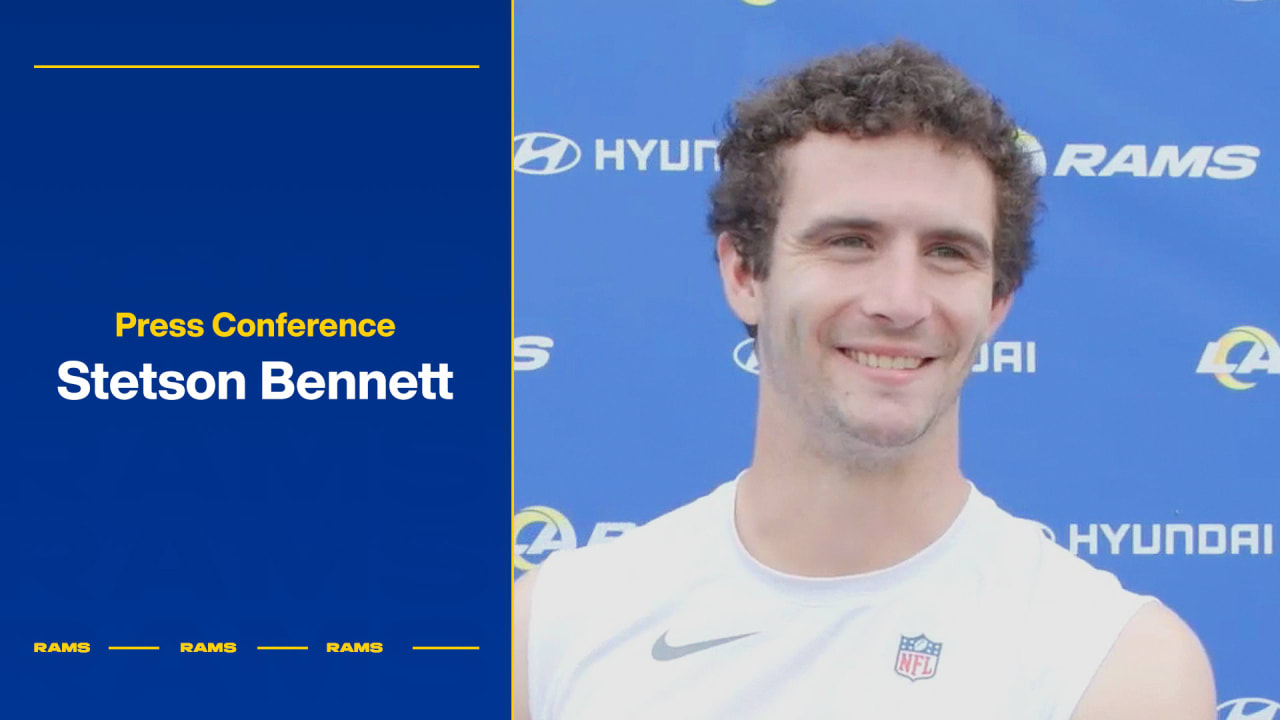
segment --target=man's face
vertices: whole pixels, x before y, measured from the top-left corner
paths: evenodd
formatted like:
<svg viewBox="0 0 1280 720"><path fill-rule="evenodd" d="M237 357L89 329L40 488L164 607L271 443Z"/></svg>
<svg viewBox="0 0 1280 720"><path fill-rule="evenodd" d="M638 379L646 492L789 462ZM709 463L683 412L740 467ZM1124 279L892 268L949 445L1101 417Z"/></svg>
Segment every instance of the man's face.
<svg viewBox="0 0 1280 720"><path fill-rule="evenodd" d="M944 414L951 411L979 347L997 327L1008 308L1008 299L993 303L995 181L986 164L976 154L943 152L935 141L911 134L856 141L842 135L812 133L783 152L784 183L768 278L754 282L751 301L759 329L757 347L762 379L809 431L878 448L899 448L915 442Z"/></svg>

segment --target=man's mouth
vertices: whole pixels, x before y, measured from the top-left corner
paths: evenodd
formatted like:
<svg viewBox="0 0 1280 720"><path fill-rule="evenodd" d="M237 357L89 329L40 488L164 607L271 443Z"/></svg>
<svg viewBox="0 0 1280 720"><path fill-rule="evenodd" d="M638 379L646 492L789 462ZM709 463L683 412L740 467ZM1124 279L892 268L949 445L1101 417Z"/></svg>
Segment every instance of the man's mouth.
<svg viewBox="0 0 1280 720"><path fill-rule="evenodd" d="M839 348L841 353L856 363L868 368L888 370L915 370L931 362L935 358L924 356L897 354L881 354L861 351L850 348Z"/></svg>

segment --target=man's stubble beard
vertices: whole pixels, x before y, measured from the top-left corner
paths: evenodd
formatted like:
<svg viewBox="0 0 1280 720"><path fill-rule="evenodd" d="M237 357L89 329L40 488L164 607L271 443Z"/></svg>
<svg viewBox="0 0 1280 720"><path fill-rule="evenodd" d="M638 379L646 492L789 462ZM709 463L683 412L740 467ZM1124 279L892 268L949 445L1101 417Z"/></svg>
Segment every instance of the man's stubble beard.
<svg viewBox="0 0 1280 720"><path fill-rule="evenodd" d="M800 383L782 368L796 368L796 351L800 346L799 331L793 322L787 326L787 342L782 346L793 362L775 362L768 336L763 327L758 330L757 350L762 378L768 378L780 400L789 406L805 428L801 441L807 449L840 464L859 469L882 469L892 465L909 453L912 447L935 427L939 419L951 411L957 403L962 388L986 338L979 335L971 348L962 374L954 385L944 389L932 411L919 425L902 432L875 427L874 423L859 423L855 410L846 412L843 404L820 391L833 385L817 366L813 368L814 382Z"/></svg>

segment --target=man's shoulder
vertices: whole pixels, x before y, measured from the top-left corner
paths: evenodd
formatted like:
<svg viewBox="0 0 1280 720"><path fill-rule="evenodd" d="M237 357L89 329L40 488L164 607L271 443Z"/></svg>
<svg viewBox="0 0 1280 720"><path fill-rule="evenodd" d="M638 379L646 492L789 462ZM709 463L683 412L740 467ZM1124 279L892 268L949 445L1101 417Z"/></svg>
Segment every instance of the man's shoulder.
<svg viewBox="0 0 1280 720"><path fill-rule="evenodd" d="M1206 651L1193 631L1176 613L1160 603L1149 603L1140 609L1127 623L1091 681L1071 716L1071 720L1118 720L1139 717L1158 717L1173 720L1212 720L1216 715L1216 696L1213 674Z"/></svg>
<svg viewBox="0 0 1280 720"><path fill-rule="evenodd" d="M1213 718L1212 677L1204 651L1194 633L1177 615L1155 597L1127 587L1116 574L1079 557L1047 536L1039 523L1015 517L992 504L993 513L989 518L989 542L998 549L993 571L1008 579L1019 575L1025 594L1026 620L1020 635L1029 643L1044 650L1028 672L1035 686L1051 698L1048 716L1056 720L1117 720L1130 717Z"/></svg>
<svg viewBox="0 0 1280 720"><path fill-rule="evenodd" d="M676 508L607 542L558 551L516 583L517 617L527 640L529 702L533 708L543 708L567 670L610 638L625 637L657 609L666 606L717 567L714 548L721 544L717 534L728 532L732 508L732 483L726 483L697 499Z"/></svg>
<svg viewBox="0 0 1280 720"><path fill-rule="evenodd" d="M1045 532L1045 527L1041 523L1013 515L988 498L983 500L986 506L985 519L985 547L980 559L994 572L1021 579L1028 591L1053 604L1068 607L1084 602L1117 601L1135 608L1150 597L1139 595L1128 590L1114 573L1096 566L1060 545Z"/></svg>
<svg viewBox="0 0 1280 720"><path fill-rule="evenodd" d="M724 544L731 522L733 486L729 481L692 501L671 510L617 537L601 542L553 553L538 568L534 605L539 608L555 606L561 609L590 606L599 607L630 605L677 591L683 586L697 581L701 574L718 566L711 556Z"/></svg>
<svg viewBox="0 0 1280 720"><path fill-rule="evenodd" d="M700 497L668 511L616 537L606 541L560 551L549 557L544 564L549 566L549 573L580 575L595 577L612 574L634 575L650 569L670 569L670 564L687 558L697 549L707 547L707 538L717 538L725 532L731 520L732 481L720 485Z"/></svg>

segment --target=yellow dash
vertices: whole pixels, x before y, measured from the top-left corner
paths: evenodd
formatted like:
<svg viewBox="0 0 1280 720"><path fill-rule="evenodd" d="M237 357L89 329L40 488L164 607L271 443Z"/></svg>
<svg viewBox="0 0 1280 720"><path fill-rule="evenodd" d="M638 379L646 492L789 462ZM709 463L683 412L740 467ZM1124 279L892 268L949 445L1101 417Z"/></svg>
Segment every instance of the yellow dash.
<svg viewBox="0 0 1280 720"><path fill-rule="evenodd" d="M159 646L108 646L108 650L160 650Z"/></svg>
<svg viewBox="0 0 1280 720"><path fill-rule="evenodd" d="M161 69L168 68L175 69L478 69L480 65L33 65L35 69Z"/></svg>
<svg viewBox="0 0 1280 720"><path fill-rule="evenodd" d="M257 646L257 650L308 650L309 648L305 646Z"/></svg>
<svg viewBox="0 0 1280 720"><path fill-rule="evenodd" d="M414 646L412 650L479 650L479 646Z"/></svg>

